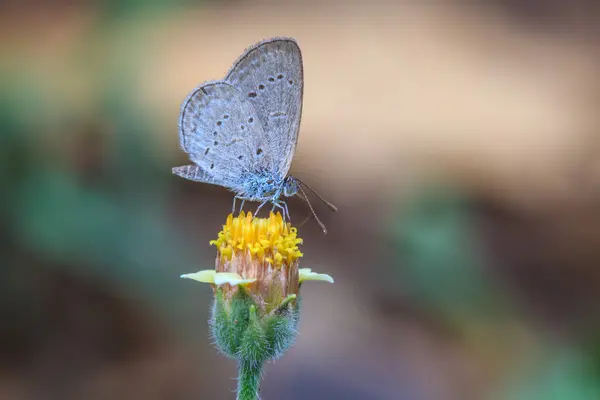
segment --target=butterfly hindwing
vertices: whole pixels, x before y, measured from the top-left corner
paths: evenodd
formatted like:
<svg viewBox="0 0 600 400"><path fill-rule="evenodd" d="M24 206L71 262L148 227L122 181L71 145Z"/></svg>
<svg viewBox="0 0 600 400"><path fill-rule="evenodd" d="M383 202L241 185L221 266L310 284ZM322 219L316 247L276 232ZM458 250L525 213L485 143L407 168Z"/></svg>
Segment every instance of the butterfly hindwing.
<svg viewBox="0 0 600 400"><path fill-rule="evenodd" d="M180 120L180 145L190 155L190 159L208 176L212 178L217 184L234 189L242 173L261 168L271 168L271 160L266 151L268 144L261 122L251 103L245 100L234 86L226 82L218 81L207 83L194 90L183 104Z"/></svg>

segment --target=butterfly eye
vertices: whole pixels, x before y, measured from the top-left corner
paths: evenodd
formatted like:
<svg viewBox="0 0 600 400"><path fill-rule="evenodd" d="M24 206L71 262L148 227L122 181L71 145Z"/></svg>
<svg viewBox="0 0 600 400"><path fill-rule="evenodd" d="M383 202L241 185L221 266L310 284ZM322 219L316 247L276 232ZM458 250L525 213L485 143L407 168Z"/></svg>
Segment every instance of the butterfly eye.
<svg viewBox="0 0 600 400"><path fill-rule="evenodd" d="M272 184L274 182L273 179L269 179L265 182L268 184Z"/></svg>

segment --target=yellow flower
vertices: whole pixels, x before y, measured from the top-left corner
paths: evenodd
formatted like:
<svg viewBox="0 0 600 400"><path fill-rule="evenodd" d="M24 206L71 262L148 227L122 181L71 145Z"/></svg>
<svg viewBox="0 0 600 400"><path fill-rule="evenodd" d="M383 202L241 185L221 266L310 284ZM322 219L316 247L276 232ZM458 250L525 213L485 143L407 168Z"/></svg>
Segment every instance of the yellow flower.
<svg viewBox="0 0 600 400"><path fill-rule="evenodd" d="M190 274L185 274L180 277L211 284L215 290L220 287L225 300L230 299L242 285L255 303L259 313L267 313L275 309L287 298L298 295L300 283L309 280L319 280L333 283L331 276L312 272L309 268L298 269L299 261L303 255L298 246L304 242L298 235L297 229L283 219L280 213L271 213L268 218L253 218L252 214L242 212L237 218L230 214L215 240L209 242L217 247L216 270L205 270Z"/></svg>
<svg viewBox="0 0 600 400"><path fill-rule="evenodd" d="M277 266L286 263L291 264L304 255L298 250L298 244L302 244L303 240L297 237L297 229L291 226L290 222L284 222L280 213L275 214L271 213L269 218L254 218L250 212L246 214L242 212L239 216L234 218L232 214L228 216L225 224L217 239L209 242L216 246L221 256L229 260L248 251L260 261L266 261Z"/></svg>

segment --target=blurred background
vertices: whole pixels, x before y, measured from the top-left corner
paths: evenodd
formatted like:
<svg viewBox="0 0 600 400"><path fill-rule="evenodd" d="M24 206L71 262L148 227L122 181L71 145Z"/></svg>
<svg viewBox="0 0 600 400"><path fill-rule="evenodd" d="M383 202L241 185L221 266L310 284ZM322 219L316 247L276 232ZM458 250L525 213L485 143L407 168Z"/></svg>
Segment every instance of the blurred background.
<svg viewBox="0 0 600 400"><path fill-rule="evenodd" d="M209 246L230 211L232 195L222 188L182 180L170 174L171 167L189 162L178 147L177 121L181 102L200 82L221 78L246 47L270 36L295 36L304 56L305 92L302 128L292 172L340 207L336 215L314 202L330 233L324 237L313 219L301 227L305 267L333 275L336 284L307 284L303 289L304 307L297 344L282 359L267 366L262 391L264 399L548 400L600 400L600 55L600 6L595 0L327 1L176 1L7 0L0 9L0 399L234 399L236 363L218 355L209 342L207 324L211 287L180 280L178 275L214 266L215 249ZM289 202L297 223L310 213L301 201Z"/></svg>

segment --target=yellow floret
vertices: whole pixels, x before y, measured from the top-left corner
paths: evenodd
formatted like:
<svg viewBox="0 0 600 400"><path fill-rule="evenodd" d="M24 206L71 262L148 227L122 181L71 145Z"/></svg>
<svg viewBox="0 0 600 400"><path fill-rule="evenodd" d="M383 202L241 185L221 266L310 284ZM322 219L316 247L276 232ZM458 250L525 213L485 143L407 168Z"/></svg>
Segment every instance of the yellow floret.
<svg viewBox="0 0 600 400"><path fill-rule="evenodd" d="M235 218L231 213L227 218L226 222L216 240L211 240L210 244L215 245L222 256L230 260L235 255L246 252L252 257L279 266L283 263L292 263L304 255L299 250L298 245L303 243L302 239L297 237L297 229L291 226L290 222L285 222L279 212L277 214L271 213L269 218L253 218L252 213L241 213Z"/></svg>

